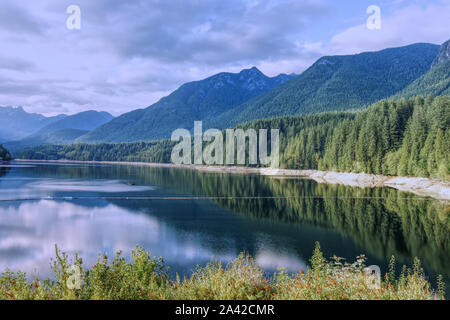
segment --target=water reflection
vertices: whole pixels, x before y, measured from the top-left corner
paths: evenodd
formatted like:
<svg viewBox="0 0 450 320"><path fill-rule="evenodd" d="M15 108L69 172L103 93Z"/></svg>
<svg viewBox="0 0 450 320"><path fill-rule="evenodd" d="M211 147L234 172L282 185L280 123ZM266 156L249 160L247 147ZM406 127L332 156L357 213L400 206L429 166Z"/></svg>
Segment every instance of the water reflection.
<svg viewBox="0 0 450 320"><path fill-rule="evenodd" d="M274 245L271 234L266 234L263 228L253 228L252 232L241 235L235 229L230 232L223 226L239 222L228 212L213 205L194 203L188 206L197 209L186 213L186 206L182 211L177 204L165 204L166 209L158 214L152 214L161 203L152 204L148 202L145 210L129 210L107 202L90 201L81 205L70 202L59 202L42 200L37 202L24 202L0 207L0 269L24 270L29 273L38 270L42 276L51 276L49 269L49 257L54 256L54 244L56 243L67 252L72 253L78 252L89 266L94 264L99 252L105 252L111 254L120 250L128 252L138 244L150 250L152 255L163 256L168 264L176 271L186 275L192 272L197 264L205 264L215 256L226 262L234 258L241 250L246 249L254 254L258 262L269 270L275 270L280 267L285 267L294 273L305 266L304 262L289 251L285 253ZM191 229L190 224L197 226Z"/></svg>
<svg viewBox="0 0 450 320"><path fill-rule="evenodd" d="M66 201L0 202L0 269L7 267L31 271L36 268L42 273L48 272L48 260L53 254L53 246L56 242L65 250L80 253L87 263L93 263L99 251L111 253L117 250L128 252L138 243L155 255L165 257L172 270L184 274L192 272L197 264L206 264L213 256L227 262L245 249L268 271L274 271L279 267L284 267L293 272L305 267L316 240L320 241L328 256L335 254L351 259L362 253L367 253L370 264L378 264L385 268L392 253L403 263L410 263L415 255L420 257L432 278L438 273L444 274L448 280L450 276L450 223L448 203L425 199L388 188L364 189L322 184L302 179L282 179L249 175L237 175L204 173L188 170L120 166L40 165L9 168L0 179L0 200L26 196L50 197L114 197L227 196L231 198L214 200L175 200L85 199ZM243 196L283 198L242 200Z"/></svg>

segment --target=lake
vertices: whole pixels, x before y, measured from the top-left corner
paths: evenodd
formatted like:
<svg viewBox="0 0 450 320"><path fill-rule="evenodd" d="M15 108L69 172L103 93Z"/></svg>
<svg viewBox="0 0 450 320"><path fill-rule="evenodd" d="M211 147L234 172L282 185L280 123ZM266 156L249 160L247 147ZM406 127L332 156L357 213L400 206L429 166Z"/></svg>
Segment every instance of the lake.
<svg viewBox="0 0 450 320"><path fill-rule="evenodd" d="M52 277L49 262L54 255L54 244L69 254L79 253L86 265L94 265L99 251L110 256L121 249L129 257L129 251L139 245L150 251L152 256L162 256L173 274L188 275L195 271L197 265L205 265L213 258L228 263L244 250L251 255L268 274L284 267L288 272L297 272L307 266L316 241L319 241L326 257L337 255L351 262L360 254L365 253L369 264L377 264L385 272L391 255L395 255L399 264L411 264L415 256L420 258L434 287L437 274L443 274L448 285L450 277L450 225L449 204L387 188L358 188L324 184L301 178L281 178L264 176L198 172L193 170L168 168L153 168L141 166L14 162L8 165L0 165L0 269L20 270L43 277Z"/></svg>

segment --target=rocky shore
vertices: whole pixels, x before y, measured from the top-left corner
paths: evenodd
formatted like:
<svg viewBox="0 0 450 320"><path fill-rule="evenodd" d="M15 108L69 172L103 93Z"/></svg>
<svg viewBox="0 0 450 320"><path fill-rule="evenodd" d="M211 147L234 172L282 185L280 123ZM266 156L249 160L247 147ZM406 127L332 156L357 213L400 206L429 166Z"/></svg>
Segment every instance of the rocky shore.
<svg viewBox="0 0 450 320"><path fill-rule="evenodd" d="M349 186L366 188L381 187L389 187L397 189L401 191L408 192L421 196L434 198L440 200L450 201L450 183L433 179L418 177L408 177L390 176L360 173L331 172L327 171L311 170L299 170L245 167L233 166L216 166L194 165L181 165L162 163L122 162L94 161L79 161L57 160L50 161L34 160L23 160L21 159L16 162L46 162L69 163L108 164L156 167L189 169L198 170L204 172L246 174L258 174L275 177L290 176L297 176L315 180L320 183L339 184Z"/></svg>

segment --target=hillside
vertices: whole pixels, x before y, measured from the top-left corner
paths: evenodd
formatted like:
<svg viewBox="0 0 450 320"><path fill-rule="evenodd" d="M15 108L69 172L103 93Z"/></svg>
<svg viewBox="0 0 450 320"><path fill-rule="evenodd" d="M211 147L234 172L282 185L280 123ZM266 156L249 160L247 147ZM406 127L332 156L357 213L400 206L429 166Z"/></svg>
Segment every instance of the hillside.
<svg viewBox="0 0 450 320"><path fill-rule="evenodd" d="M112 115L106 112L100 112L91 110L83 112L68 116L58 121L52 123L44 127L37 132L38 135L43 134L49 133L66 129L72 129L89 131L93 130L110 121L114 118Z"/></svg>
<svg viewBox="0 0 450 320"><path fill-rule="evenodd" d="M56 144L62 145L74 143L77 138L89 132L90 131L75 129L65 129L52 132L33 135L18 141L9 142L4 144L12 154L16 154L26 148L37 146Z"/></svg>
<svg viewBox="0 0 450 320"><path fill-rule="evenodd" d="M56 121L63 119L67 115L60 115L52 117L46 117L40 114L26 112L22 107L0 107L0 142L19 140Z"/></svg>
<svg viewBox="0 0 450 320"><path fill-rule="evenodd" d="M432 64L432 67L440 63L450 60L450 40L447 41L441 45L439 52L437 56L434 60Z"/></svg>
<svg viewBox="0 0 450 320"><path fill-rule="evenodd" d="M169 138L173 130L180 128L192 129L194 120L204 120L213 118L248 100L266 92L293 78L296 75L281 75L271 78L266 76L256 68L242 70L240 73L220 73L203 80L187 83L183 85L168 96L163 98L153 105L145 109L136 110L122 115L79 139L82 142L124 142L144 140L153 140L163 138Z"/></svg>
<svg viewBox="0 0 450 320"><path fill-rule="evenodd" d="M396 98L401 97L408 98L417 95L431 95L435 96L444 95L450 95L450 60L447 60L436 65L426 73L420 77L416 80L410 85L395 96Z"/></svg>
<svg viewBox="0 0 450 320"><path fill-rule="evenodd" d="M444 96L435 98L418 96L408 99L390 100L382 100L359 112L332 112L258 120L239 125L242 129L280 128L280 163L282 168L297 169L316 169L328 171L353 172L361 172L377 174L430 177L448 181L450 168L449 150L450 146L450 97ZM116 143L104 144L80 144L61 146L54 145L27 149L18 157L26 159L54 160L65 159L87 161L116 161L169 162L174 143L166 140L156 142Z"/></svg>
<svg viewBox="0 0 450 320"><path fill-rule="evenodd" d="M433 62L432 67L430 70L417 79L401 92L396 95L396 98L403 97L408 98L417 95L431 95L435 96L442 95L450 95L450 39L441 46L439 53Z"/></svg>
<svg viewBox="0 0 450 320"><path fill-rule="evenodd" d="M414 44L409 46L387 49L376 52L367 52L354 55L322 57L308 69L296 78L267 93L253 99L225 113L209 123L207 127L214 127L223 128L254 119L261 119L276 116L291 115L363 108L381 99L389 97L402 90L423 74L428 71L439 50L439 46L431 44Z"/></svg>
<svg viewBox="0 0 450 320"><path fill-rule="evenodd" d="M21 151L24 148L40 145L55 144L67 144L75 142L76 139L94 129L106 123L115 117L106 112L86 111L69 116L67 116L60 120L53 122L48 125L43 127L39 131L20 140L6 142L5 146L14 154Z"/></svg>

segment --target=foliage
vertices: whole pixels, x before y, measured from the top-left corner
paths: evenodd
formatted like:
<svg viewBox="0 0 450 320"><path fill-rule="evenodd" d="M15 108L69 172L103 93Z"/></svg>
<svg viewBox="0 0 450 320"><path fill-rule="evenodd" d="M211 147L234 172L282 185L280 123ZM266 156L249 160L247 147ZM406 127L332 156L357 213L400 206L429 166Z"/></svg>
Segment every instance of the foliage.
<svg viewBox="0 0 450 320"><path fill-rule="evenodd" d="M326 123L300 131L294 138L290 139L284 152L281 163L287 168L304 169L316 169L332 171L361 172L377 174L406 175L438 178L447 181L450 168L450 157L448 151L450 147L450 98L446 96L434 98L430 96L425 99L419 96L408 100L383 100L362 111L353 119L344 119L336 127Z"/></svg>
<svg viewBox="0 0 450 320"><path fill-rule="evenodd" d="M147 162L170 162L172 149L175 143L168 140L162 140L151 142L113 143L87 144L81 143L70 145L45 145L34 147L24 149L18 156L18 158L40 160L57 160L62 159L82 161L124 161ZM335 126L340 121L344 119L350 119L354 117L354 113L346 112L340 113L328 113L313 115L296 116L261 120L243 124L237 127L246 130L250 128L257 130L261 129L280 128L281 151L287 146L288 137L292 137L297 132L305 128L316 126L323 123L327 123L331 127Z"/></svg>
<svg viewBox="0 0 450 320"><path fill-rule="evenodd" d="M171 153L174 143L165 141L153 142L119 143L86 144L58 145L48 145L25 149L20 153L19 158L38 160L57 160L62 159L82 161L121 161L144 162L154 162L161 163L170 162Z"/></svg>
<svg viewBox="0 0 450 320"><path fill-rule="evenodd" d="M406 98L417 95L432 95L436 96L441 95L450 95L450 40L441 45L440 50L433 62L430 70L417 79L410 85L394 97L406 97Z"/></svg>
<svg viewBox="0 0 450 320"><path fill-rule="evenodd" d="M446 60L436 65L426 73L424 74L395 96L396 98L401 97L407 98L418 95L422 95L426 96L431 94L435 96L442 95L450 95L450 60Z"/></svg>
<svg viewBox="0 0 450 320"><path fill-rule="evenodd" d="M324 258L318 243L312 257L313 267L290 276L282 269L269 278L250 256L243 253L234 261L224 268L221 262L212 262L205 267L198 267L197 271L189 278L179 279L170 279L162 259L152 258L149 253L139 247L132 251L132 262L126 261L119 251L111 263L106 255L99 256L96 264L89 269L83 269L82 259L77 256L70 263L67 255L56 248L56 258L53 262L53 269L55 273L55 280L46 279L42 281L37 278L29 282L25 273L20 272L14 273L7 270L0 276L0 299L5 300L142 300L146 299L157 300L257 300L284 299L307 300L371 300L416 299L427 300L444 298L431 288L424 275L419 260L415 259L413 268L404 270L398 278L392 278L387 274L380 282L379 287L373 287L373 279L364 269L365 257L360 255L354 263L344 263L341 258L334 257L329 262ZM79 288L69 289L68 281L73 275L70 265L74 265L80 268L81 282ZM439 277L438 284L441 292L444 285Z"/></svg>

